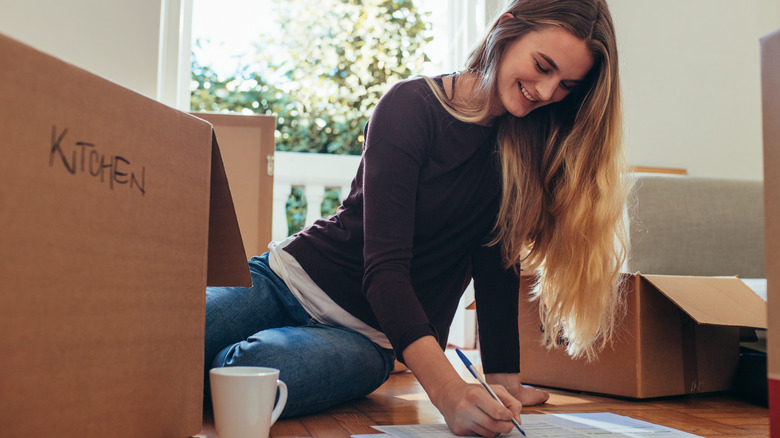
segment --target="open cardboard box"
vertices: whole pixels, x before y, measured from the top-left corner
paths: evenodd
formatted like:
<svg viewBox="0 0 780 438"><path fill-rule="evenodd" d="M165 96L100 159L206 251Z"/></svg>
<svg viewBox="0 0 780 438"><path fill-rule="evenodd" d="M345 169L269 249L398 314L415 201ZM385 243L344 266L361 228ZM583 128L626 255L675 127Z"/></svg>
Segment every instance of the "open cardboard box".
<svg viewBox="0 0 780 438"><path fill-rule="evenodd" d="M191 114L211 123L220 143L220 149L226 172L231 183L231 191L247 259L261 254L267 250L268 245L272 240L272 220L274 179L273 174L275 147L274 133L276 125L275 115L241 114L231 113L195 112Z"/></svg>
<svg viewBox="0 0 780 438"><path fill-rule="evenodd" d="M762 79L762 99L764 155L765 239L768 309L770 325L767 335L768 357L768 379L770 418L770 432L772 437L780 437L780 327L778 323L780 319L780 201L780 137L780 30L761 39Z"/></svg>
<svg viewBox="0 0 780 438"><path fill-rule="evenodd" d="M644 275L638 274L625 274L626 298L626 314L618 328L615 342L603 350L597 360L589 363L584 359L573 360L561 348L549 350L540 343L541 325L536 302L520 299L520 334L521 374L523 383L634 398L645 398L731 390L739 356L739 326L766 328L766 302L736 277L699 277ZM521 297L527 297L535 279L533 275L522 275L521 280Z"/></svg>
<svg viewBox="0 0 780 438"><path fill-rule="evenodd" d="M0 115L0 322L0 429L4 437L187 437L201 432L204 366L203 349L206 284L248 286L251 282L236 218L217 143L209 123L156 102L0 35L0 57L3 61Z"/></svg>

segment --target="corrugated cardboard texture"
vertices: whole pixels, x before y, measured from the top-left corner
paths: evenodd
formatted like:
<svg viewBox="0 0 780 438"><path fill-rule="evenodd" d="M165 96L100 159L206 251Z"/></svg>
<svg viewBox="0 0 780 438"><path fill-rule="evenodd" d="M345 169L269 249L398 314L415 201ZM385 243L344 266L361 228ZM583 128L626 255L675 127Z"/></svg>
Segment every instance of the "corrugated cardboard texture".
<svg viewBox="0 0 780 438"><path fill-rule="evenodd" d="M5 437L177 437L199 433L201 425L203 341L212 140L208 123L166 107L0 35L0 57L3 61L0 116L0 269L0 350L5 358L0 362L0 429Z"/></svg>
<svg viewBox="0 0 780 438"><path fill-rule="evenodd" d="M780 138L780 31L761 39L762 75L762 101L764 152L765 240L769 329L768 334L768 369L770 381L769 390L771 436L780 436L780 386L777 382L780 378L780 204Z"/></svg>
<svg viewBox="0 0 780 438"><path fill-rule="evenodd" d="M699 324L640 274L626 276L626 315L617 330L615 342L601 353L596 361L589 363L583 359L573 360L561 349L549 351L539 343L541 333L536 302L520 301L521 376L525 383L636 398L645 398L729 390L738 359L739 328ZM532 277L521 278L521 296L527 296Z"/></svg>
<svg viewBox="0 0 780 438"><path fill-rule="evenodd" d="M240 228L247 259L265 252L272 237L273 183L274 179L272 174L275 149L274 133L276 122L275 116L210 113L198 112L192 114L209 122L213 125L220 144L220 149L235 205L235 210Z"/></svg>

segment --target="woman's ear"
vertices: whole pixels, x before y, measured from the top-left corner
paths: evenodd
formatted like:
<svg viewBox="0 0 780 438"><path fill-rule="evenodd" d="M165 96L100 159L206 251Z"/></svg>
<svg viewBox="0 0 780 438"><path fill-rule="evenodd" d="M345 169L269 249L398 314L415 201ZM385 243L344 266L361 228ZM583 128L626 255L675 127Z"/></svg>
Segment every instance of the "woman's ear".
<svg viewBox="0 0 780 438"><path fill-rule="evenodd" d="M516 17L513 14L508 12L508 13L503 14L499 19L499 23L503 23L504 22L508 19L512 19Z"/></svg>

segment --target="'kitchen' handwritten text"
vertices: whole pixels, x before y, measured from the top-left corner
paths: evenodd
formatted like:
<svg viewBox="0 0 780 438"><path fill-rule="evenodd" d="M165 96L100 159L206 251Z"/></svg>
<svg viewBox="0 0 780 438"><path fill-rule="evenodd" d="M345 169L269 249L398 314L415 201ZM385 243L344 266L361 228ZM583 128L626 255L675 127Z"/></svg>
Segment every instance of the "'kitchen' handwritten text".
<svg viewBox="0 0 780 438"><path fill-rule="evenodd" d="M142 196L146 193L145 178L145 166L140 166L140 173L137 168L133 169L129 160L121 155L107 155L99 151L94 143L79 141L65 144L65 139L68 132L67 127L60 132L53 125L52 130L49 167L54 167L56 163L61 163L70 174L85 174L98 179L102 182L108 181L110 189L114 190L115 186L125 185L131 189L137 189Z"/></svg>

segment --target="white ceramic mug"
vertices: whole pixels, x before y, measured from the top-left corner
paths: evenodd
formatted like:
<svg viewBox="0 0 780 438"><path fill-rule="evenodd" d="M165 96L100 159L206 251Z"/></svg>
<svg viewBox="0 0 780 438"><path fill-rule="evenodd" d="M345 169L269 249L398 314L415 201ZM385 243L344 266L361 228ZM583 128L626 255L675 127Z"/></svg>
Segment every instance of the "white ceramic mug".
<svg viewBox="0 0 780 438"><path fill-rule="evenodd" d="M219 438L267 438L271 427L281 414L287 399L287 388L285 383L279 380L279 370L265 367L223 367L209 370L212 401L216 431ZM279 395L278 401L274 404L278 388Z"/></svg>

